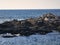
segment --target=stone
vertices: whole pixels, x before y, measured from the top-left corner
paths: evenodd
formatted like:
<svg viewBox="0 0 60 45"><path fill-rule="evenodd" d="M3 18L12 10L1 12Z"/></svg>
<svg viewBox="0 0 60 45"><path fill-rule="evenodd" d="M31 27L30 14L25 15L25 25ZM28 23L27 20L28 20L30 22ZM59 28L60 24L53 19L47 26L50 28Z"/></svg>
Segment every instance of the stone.
<svg viewBox="0 0 60 45"><path fill-rule="evenodd" d="M60 31L59 28L60 30L60 21L57 15L56 17L54 14L50 13L46 14L43 15L43 16L36 18L31 18L24 20L22 20L18 21L20 20L15 20L15 19L11 21L7 21L1 24L0 25L0 34L10 33L13 34L21 34L18 36L27 36L38 33L39 34L40 34L44 35L48 33L53 32L53 30L55 30Z"/></svg>

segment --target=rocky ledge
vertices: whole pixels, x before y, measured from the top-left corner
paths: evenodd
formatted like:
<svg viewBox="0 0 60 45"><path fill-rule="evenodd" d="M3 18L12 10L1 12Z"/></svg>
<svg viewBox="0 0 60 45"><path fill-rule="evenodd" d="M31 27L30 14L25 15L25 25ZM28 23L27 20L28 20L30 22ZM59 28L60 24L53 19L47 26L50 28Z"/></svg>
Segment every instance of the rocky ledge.
<svg viewBox="0 0 60 45"><path fill-rule="evenodd" d="M51 13L47 13L49 14L45 14L39 17L35 18L31 18L19 21L14 19L15 20L9 21L7 21L1 24L0 25L0 34L6 34L6 36L8 32L9 33L12 35L17 36L13 34L19 34L19 36L28 36L34 34L40 34L44 35L48 33L53 32L53 30L60 32L60 16L55 15Z"/></svg>

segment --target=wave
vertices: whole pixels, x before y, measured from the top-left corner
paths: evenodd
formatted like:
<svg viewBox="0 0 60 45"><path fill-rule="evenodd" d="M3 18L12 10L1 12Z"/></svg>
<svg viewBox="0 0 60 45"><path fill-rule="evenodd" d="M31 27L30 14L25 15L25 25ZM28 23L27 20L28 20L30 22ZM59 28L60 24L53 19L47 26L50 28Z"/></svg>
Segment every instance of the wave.
<svg viewBox="0 0 60 45"><path fill-rule="evenodd" d="M11 21L15 19L0 19L0 23L4 23L6 21ZM26 20L24 19L16 19L20 21L21 20Z"/></svg>

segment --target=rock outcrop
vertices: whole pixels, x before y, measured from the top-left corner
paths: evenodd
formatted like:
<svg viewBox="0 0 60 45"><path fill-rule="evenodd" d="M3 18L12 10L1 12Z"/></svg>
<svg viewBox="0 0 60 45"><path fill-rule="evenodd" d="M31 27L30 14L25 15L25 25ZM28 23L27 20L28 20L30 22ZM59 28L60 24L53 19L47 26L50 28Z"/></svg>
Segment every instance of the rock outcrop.
<svg viewBox="0 0 60 45"><path fill-rule="evenodd" d="M48 13L49 14L45 14L41 17L35 18L31 18L24 20L19 21L17 20L7 21L1 24L0 25L0 34L4 34L8 33L15 34L20 34L22 36L27 36L38 33L39 34L46 34L52 32L54 30L59 31L60 33L60 20L57 15L56 17L54 14Z"/></svg>

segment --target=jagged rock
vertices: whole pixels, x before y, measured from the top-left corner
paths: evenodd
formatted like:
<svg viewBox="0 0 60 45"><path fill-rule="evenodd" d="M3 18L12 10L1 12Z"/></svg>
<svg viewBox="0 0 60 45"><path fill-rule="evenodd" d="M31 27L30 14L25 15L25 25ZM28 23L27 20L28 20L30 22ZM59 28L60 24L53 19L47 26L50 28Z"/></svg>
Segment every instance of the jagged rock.
<svg viewBox="0 0 60 45"><path fill-rule="evenodd" d="M34 26L36 22L36 19L32 18L26 20L29 22Z"/></svg>
<svg viewBox="0 0 60 45"><path fill-rule="evenodd" d="M20 34L22 36L27 36L38 33L41 34L46 34L52 32L52 30L56 30L57 28L57 31L60 31L60 26L59 28L60 24L60 21L57 15L56 17L54 14L48 13L49 14L45 14L41 17L35 18L31 18L24 20L19 21L17 20L7 21L1 24L0 25L0 34L7 33L16 34Z"/></svg>
<svg viewBox="0 0 60 45"><path fill-rule="evenodd" d="M26 21L21 24L21 26L26 27L33 26L30 22L26 20ZM22 22L22 21L21 20L21 22Z"/></svg>
<svg viewBox="0 0 60 45"><path fill-rule="evenodd" d="M42 18L46 21L51 21L49 22L56 20L57 20L57 16L51 13L47 13L49 14L44 14Z"/></svg>

